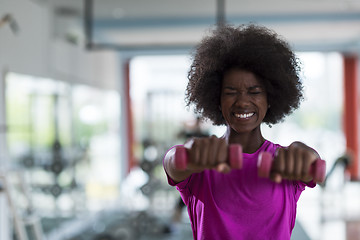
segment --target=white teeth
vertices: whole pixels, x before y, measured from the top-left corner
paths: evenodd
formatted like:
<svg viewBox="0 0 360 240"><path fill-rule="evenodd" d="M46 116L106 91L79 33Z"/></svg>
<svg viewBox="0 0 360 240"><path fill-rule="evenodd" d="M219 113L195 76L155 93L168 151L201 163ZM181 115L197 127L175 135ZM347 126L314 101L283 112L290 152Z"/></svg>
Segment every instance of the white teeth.
<svg viewBox="0 0 360 240"><path fill-rule="evenodd" d="M246 119L251 117L255 114L253 113L249 113L247 114L235 114L234 113L235 117L243 119Z"/></svg>

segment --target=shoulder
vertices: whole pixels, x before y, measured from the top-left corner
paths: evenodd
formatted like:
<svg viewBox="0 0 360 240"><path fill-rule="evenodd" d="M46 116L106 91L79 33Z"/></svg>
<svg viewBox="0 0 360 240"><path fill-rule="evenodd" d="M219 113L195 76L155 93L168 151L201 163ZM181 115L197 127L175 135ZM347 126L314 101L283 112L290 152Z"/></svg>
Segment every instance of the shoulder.
<svg viewBox="0 0 360 240"><path fill-rule="evenodd" d="M259 150L264 151L270 152L274 154L275 154L276 150L279 148L283 148L285 147L278 144L276 144L270 141L266 140Z"/></svg>

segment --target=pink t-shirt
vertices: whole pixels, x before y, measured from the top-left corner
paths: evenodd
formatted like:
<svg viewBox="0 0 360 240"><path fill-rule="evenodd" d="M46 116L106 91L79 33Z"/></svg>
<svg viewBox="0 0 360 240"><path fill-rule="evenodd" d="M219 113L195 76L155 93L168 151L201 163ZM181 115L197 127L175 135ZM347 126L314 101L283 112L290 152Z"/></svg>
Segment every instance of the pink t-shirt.
<svg viewBox="0 0 360 240"><path fill-rule="evenodd" d="M200 173L193 174L185 180L177 184L168 176L168 180L169 184L176 187L188 209L194 239L219 240L229 240L233 239L240 240L262 239L289 240L295 223L297 202L301 193L305 188L306 184L298 181L292 181L284 180L279 184L273 182L268 179L258 177L257 170L257 164L258 154L263 151L268 151L274 154L276 149L282 146L266 141L255 153L249 154L243 153L243 167L239 170L233 170L227 174L223 174L213 170L206 170ZM312 182L306 186L313 187L317 184Z"/></svg>

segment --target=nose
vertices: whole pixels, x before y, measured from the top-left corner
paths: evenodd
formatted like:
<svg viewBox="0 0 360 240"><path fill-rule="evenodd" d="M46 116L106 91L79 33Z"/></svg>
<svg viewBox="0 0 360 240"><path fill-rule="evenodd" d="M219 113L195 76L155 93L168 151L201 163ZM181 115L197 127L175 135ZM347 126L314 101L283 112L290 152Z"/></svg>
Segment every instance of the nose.
<svg viewBox="0 0 360 240"><path fill-rule="evenodd" d="M239 93L236 98L235 105L236 107L245 108L249 106L250 104L250 98L247 94Z"/></svg>

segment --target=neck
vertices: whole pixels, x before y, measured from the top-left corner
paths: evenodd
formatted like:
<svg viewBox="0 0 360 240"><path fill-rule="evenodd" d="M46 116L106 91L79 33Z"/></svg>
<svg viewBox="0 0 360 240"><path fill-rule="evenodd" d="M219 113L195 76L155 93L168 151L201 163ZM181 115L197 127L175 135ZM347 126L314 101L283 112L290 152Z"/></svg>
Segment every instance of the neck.
<svg viewBox="0 0 360 240"><path fill-rule="evenodd" d="M265 140L262 135L260 128L260 126L252 131L251 132L241 133L235 131L230 127L228 125L224 138L227 140L228 144L234 144L234 143L243 145L242 146L244 154L245 153L253 153L257 151L265 141Z"/></svg>

